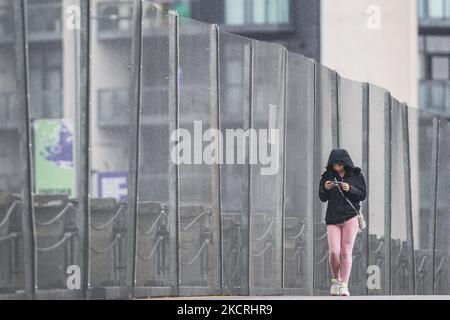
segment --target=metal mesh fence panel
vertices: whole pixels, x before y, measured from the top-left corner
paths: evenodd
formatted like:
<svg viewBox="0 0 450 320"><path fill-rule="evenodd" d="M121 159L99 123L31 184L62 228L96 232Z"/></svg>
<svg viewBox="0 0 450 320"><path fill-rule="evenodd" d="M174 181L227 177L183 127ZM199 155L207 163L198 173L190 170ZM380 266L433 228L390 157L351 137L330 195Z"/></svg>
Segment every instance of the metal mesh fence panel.
<svg viewBox="0 0 450 320"><path fill-rule="evenodd" d="M404 129L407 128L406 106L400 103L396 100L392 98L391 121L392 142L391 163L391 208L392 212L391 219L391 266L392 294L414 294L414 271L412 234L409 228L411 224L411 205L407 189L410 185L409 178L409 156L407 153L407 136Z"/></svg>
<svg viewBox="0 0 450 320"><path fill-rule="evenodd" d="M367 132L363 122L367 120L367 114L364 109L368 105L363 103L363 98L367 98L363 94L363 84L339 76L338 81L338 132L339 148L346 149L349 153L355 166L362 169L362 174L366 180L368 174L365 170L366 164L362 160L366 161L365 155L367 151L365 147L364 138ZM357 235L354 245L352 254L353 258L349 284L354 295L363 295L367 294L367 288L366 284L367 280L367 262L368 244L367 229L365 231ZM361 209L365 217L367 215L363 208L363 202L361 202Z"/></svg>
<svg viewBox="0 0 450 320"><path fill-rule="evenodd" d="M251 192L250 207L250 294L280 294L282 290L282 215L283 175L283 142L285 102L285 51L282 46L254 41L253 79L252 128L257 139L251 140L250 153L252 159L250 188ZM254 148L258 142L258 160Z"/></svg>
<svg viewBox="0 0 450 320"><path fill-rule="evenodd" d="M434 294L448 295L450 291L449 264L450 251L449 253L450 243L449 238L450 232L449 228L450 224L449 217L449 198L446 191L450 189L450 181L449 177L450 169L450 165L448 159L450 159L450 149L448 137L450 133L450 125L448 119L440 118L439 121L438 168L437 181L437 203L436 214L435 237L435 249L434 272Z"/></svg>
<svg viewBox="0 0 450 320"><path fill-rule="evenodd" d="M176 96L174 84L178 80L176 70L176 16L156 9L151 3L144 1L143 6L143 63L141 93L142 99L140 129L139 193L137 229L137 267L135 296L151 296L176 295L177 278L176 215L176 178L175 163L171 158L171 136L176 124L175 114Z"/></svg>
<svg viewBox="0 0 450 320"><path fill-rule="evenodd" d="M389 294L390 290L390 196L390 152L391 148L390 139L390 96L387 91L375 86L369 85L369 104L368 108L369 118L369 152L368 156L369 162L368 179L367 179L369 211L367 216L368 220L369 246L369 259L368 263L370 267L368 270L368 295L374 295Z"/></svg>
<svg viewBox="0 0 450 320"><path fill-rule="evenodd" d="M217 129L217 114L218 110L216 81L217 83L217 41L216 28L185 18L180 18L179 77L180 100L179 105L179 123L180 133L179 140L180 154L179 175L179 241L180 295L206 294L220 293L221 284L220 241L220 218L218 201L219 197L218 162L220 143L219 137L208 129Z"/></svg>
<svg viewBox="0 0 450 320"><path fill-rule="evenodd" d="M220 171L221 212L223 233L222 243L223 257L222 261L223 277L223 294L248 294L249 284L249 176L250 165L248 161L249 157L249 140L248 136L250 127L250 92L252 52L251 40L221 31L219 35L219 45L220 49L219 62L220 86L220 129L223 136L223 164Z"/></svg>
<svg viewBox="0 0 450 320"><path fill-rule="evenodd" d="M18 17L22 14L16 1L9 0L0 4L0 9L4 14L0 16L0 64L0 68L3 72L2 83L0 90L0 147L2 151L0 157L0 257L0 293L4 296L10 295L15 298L23 298L25 290L24 234L26 230L23 227L24 217L29 213L24 211L26 192L25 188L27 183L23 168L27 168L29 164L23 151L27 149L25 138L27 134L23 125L27 120L21 105L25 100L25 92L20 92L19 81L24 76L18 73L18 65L24 61L15 61L19 55L19 50L25 50L18 43L19 37L23 36L23 30Z"/></svg>
<svg viewBox="0 0 450 320"><path fill-rule="evenodd" d="M329 69L316 63L315 74L315 165L314 176L316 177L314 193L315 193L314 203L314 293L317 295L329 294L329 290L332 276L328 256L327 230L325 223L325 219L327 203L322 203L318 197L319 177L324 173L331 150L337 146L337 74Z"/></svg>
<svg viewBox="0 0 450 320"><path fill-rule="evenodd" d="M285 137L285 183L284 206L284 284L284 294L302 294L311 295L313 288L313 222L314 218L313 209L313 192L316 181L313 175L314 159L314 62L296 54L288 53L287 66Z"/></svg>
<svg viewBox="0 0 450 320"><path fill-rule="evenodd" d="M436 190L437 168L438 118L431 114L412 108L408 108L408 119L411 179L411 190L413 225L413 232L415 260L415 270L416 294L427 295L433 293L433 283L434 235Z"/></svg>
<svg viewBox="0 0 450 320"><path fill-rule="evenodd" d="M79 101L80 72L79 67L79 31L74 20L66 21L65 14L73 8L79 8L79 1L66 2L56 1L49 3L27 0L26 17L28 21L28 44L30 88L30 125L32 129L33 175L33 207L36 248L36 288L38 297L53 294L50 290L65 290L58 293L61 298L66 293L70 294L81 293L70 289L79 289L79 279L69 282L67 277L74 272L80 277L83 242L80 232L83 220L78 209L78 202L80 191L77 181L77 164L82 151L77 144L79 123L77 116ZM37 40L44 36L52 37L53 41L44 47Z"/></svg>
<svg viewBox="0 0 450 320"><path fill-rule="evenodd" d="M130 164L134 160L130 155L131 127L137 125L132 117L133 112L132 97L132 50L133 24L134 8L133 1L93 1L91 19L91 77L90 144L91 148L90 183L91 192L90 207L90 249L90 272L89 277L90 291L93 297L110 298L123 297L126 284L127 258L127 243L133 235L126 233L128 214L133 214L128 206L128 198L135 195L127 193L131 184L129 172ZM120 74L120 77L114 77L115 74Z"/></svg>

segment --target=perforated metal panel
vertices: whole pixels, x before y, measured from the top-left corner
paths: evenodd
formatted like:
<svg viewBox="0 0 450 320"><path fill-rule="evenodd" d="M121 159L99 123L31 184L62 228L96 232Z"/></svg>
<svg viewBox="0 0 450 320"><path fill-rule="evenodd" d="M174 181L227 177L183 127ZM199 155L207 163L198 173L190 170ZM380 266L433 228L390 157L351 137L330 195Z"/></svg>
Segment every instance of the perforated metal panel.
<svg viewBox="0 0 450 320"><path fill-rule="evenodd" d="M80 290L70 290L67 278L75 269L81 277L80 271L83 267L83 213L78 210L80 195L80 188L76 176L82 150L77 146L80 123L78 117L80 98L78 89L80 85L79 50L80 46L80 30L75 29L67 33L63 27L64 13L69 4L59 0L51 4L30 0L26 0L26 18L28 22L28 32L29 90L29 123L32 136L33 185L32 186L33 215L35 238L35 257L36 261L35 288L38 297L46 297L49 292L57 290L67 294L82 297ZM54 38L52 42L44 46L35 41L39 34L51 34ZM42 23L45 19L54 21L54 25ZM79 289L80 281L71 284ZM73 6L79 6L79 1L73 1Z"/></svg>
<svg viewBox="0 0 450 320"><path fill-rule="evenodd" d="M392 98L391 121L392 142L391 161L391 208L392 212L391 219L391 264L392 294L414 294L414 277L413 250L411 222L410 182L409 157L407 149L407 121L406 106L400 103L396 100Z"/></svg>
<svg viewBox="0 0 450 320"><path fill-rule="evenodd" d="M314 163L314 107L314 62L296 54L289 53L287 64L287 82L286 87L287 97L285 127L285 182L284 205L284 255L283 264L284 280L283 287L284 294L312 294L313 286L313 222L314 218L313 209L313 202L315 197L313 193L316 178L313 173Z"/></svg>
<svg viewBox="0 0 450 320"><path fill-rule="evenodd" d="M251 94L250 89L252 65L252 42L248 39L220 31L219 36L219 46L220 50L219 61L220 87L220 129L223 136L223 153L224 160L220 172L221 215L222 221L222 246L223 294L249 294L249 206L250 196L249 192L250 184L249 144L250 112Z"/></svg>
<svg viewBox="0 0 450 320"><path fill-rule="evenodd" d="M135 296L164 296L177 294L177 279L178 275L177 254L176 171L175 164L171 158L171 135L176 125L176 98L175 85L177 81L176 62L176 17L172 14L168 14L156 9L150 2L143 2L143 17L144 15L142 53L143 58L142 67L140 137L139 187L136 260L137 258Z"/></svg>
<svg viewBox="0 0 450 320"><path fill-rule="evenodd" d="M280 294L282 290L282 237L283 209L282 205L283 197L283 163L285 95L285 50L281 46L254 41L254 54L252 120L252 127L258 134L257 141L253 140L250 147L252 149L256 142L258 143L258 160L251 167L250 193L251 191L250 206L250 294ZM271 131L267 129L279 131Z"/></svg>
<svg viewBox="0 0 450 320"><path fill-rule="evenodd" d="M415 259L415 270L416 294L433 294L433 265L434 255L433 251L435 230L434 231L437 169L438 125L438 119L431 114L412 108L408 108L408 119L411 178L411 200L413 223L413 232Z"/></svg>
<svg viewBox="0 0 450 320"><path fill-rule="evenodd" d="M339 148L347 150L352 159L355 166L360 168L365 180L367 176L366 166L367 168L367 147L368 141L364 140L367 136L367 127L366 123L367 117L367 104L364 104L364 100L368 97L363 95L365 94L362 83L339 77L338 80L338 120ZM349 284L352 288L353 295L367 295L367 273L368 243L367 230L365 232L357 235L354 245L352 255L352 269L350 275ZM361 208L364 216L367 217L367 213L364 209L362 201Z"/></svg>
<svg viewBox="0 0 450 320"><path fill-rule="evenodd" d="M23 82L21 86L19 79L23 78L24 66L21 67L20 54L20 38L24 31L20 29L20 23L16 23L21 12L15 1L4 1L2 8L6 14L0 18L4 32L0 35L0 68L3 72L2 83L0 90L0 147L2 151L0 157L0 254L0 290L5 296L10 295L23 298L23 293L25 289L25 249L24 240L26 240L24 225L24 217L29 213L25 211L30 191L27 185L27 171L30 165L27 160L26 155L27 146L25 125L26 121L25 106L25 94Z"/></svg>
<svg viewBox="0 0 450 320"><path fill-rule="evenodd" d="M450 224L449 219L449 198L446 194L445 190L449 190L450 186L449 177L450 168L448 159L450 159L450 149L448 136L450 132L450 126L449 121L443 118L439 118L438 172L437 177L437 195L435 237L435 245L434 274L434 294L443 294L448 295L450 291L449 274L448 275L449 265L449 253L450 243L449 234L450 236L449 228Z"/></svg>
<svg viewBox="0 0 450 320"><path fill-rule="evenodd" d="M390 135L390 94L385 90L370 84L369 89L369 147L367 184L368 190L367 200L369 204L368 217L369 249L369 278L368 295L382 295L390 293L390 224L391 220L390 193L391 180L390 167L390 154L391 150Z"/></svg>
<svg viewBox="0 0 450 320"><path fill-rule="evenodd" d="M188 134L182 137L189 143L185 151L191 151L187 159L190 164L183 161L179 166L179 239L180 294L184 295L205 294L212 294L220 292L221 288L220 251L221 243L220 216L218 203L219 193L218 164L208 164L208 157L204 157L204 151L209 143L203 140L204 134L208 135L207 129L218 127L217 72L217 38L216 29L208 25L184 18L180 18L179 77L179 128L184 130Z"/></svg>
<svg viewBox="0 0 450 320"><path fill-rule="evenodd" d="M337 74L329 69L316 63L315 74L315 166L314 175L316 178L315 182L314 223L314 293L318 295L328 295L332 277L328 255L327 230L325 223L325 219L327 204L320 201L318 195L318 190L320 177L326 169L327 163L331 150L338 147L338 138L337 97Z"/></svg>
<svg viewBox="0 0 450 320"><path fill-rule="evenodd" d="M90 217L89 282L93 296L101 298L110 297L123 297L126 283L128 241L134 236L127 231L127 219L134 214L133 209L129 207L129 198L135 194L128 194L132 183L129 170L134 157L130 152L130 145L134 138L132 128L138 124L132 115L136 107L133 103L134 92L132 74L133 52L132 43L133 33L134 1L123 1L119 3L94 1L92 5L91 26L91 93L90 128L91 144L90 185L91 190ZM114 79L105 75L107 69L121 76ZM120 18L115 20L114 14L118 14Z"/></svg>

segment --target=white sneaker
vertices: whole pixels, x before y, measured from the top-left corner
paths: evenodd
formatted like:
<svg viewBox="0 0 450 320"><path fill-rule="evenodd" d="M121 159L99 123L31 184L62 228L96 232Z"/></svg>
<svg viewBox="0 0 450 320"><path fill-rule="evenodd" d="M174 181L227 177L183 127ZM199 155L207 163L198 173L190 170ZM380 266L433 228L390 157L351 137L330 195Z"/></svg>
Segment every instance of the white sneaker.
<svg viewBox="0 0 450 320"><path fill-rule="evenodd" d="M332 296L336 296L340 295L340 288L341 282L337 279L331 279L332 285L330 289L330 293Z"/></svg>
<svg viewBox="0 0 450 320"><path fill-rule="evenodd" d="M343 282L341 282L341 284L339 288L339 295L342 296L350 296L350 294L348 288L348 284Z"/></svg>

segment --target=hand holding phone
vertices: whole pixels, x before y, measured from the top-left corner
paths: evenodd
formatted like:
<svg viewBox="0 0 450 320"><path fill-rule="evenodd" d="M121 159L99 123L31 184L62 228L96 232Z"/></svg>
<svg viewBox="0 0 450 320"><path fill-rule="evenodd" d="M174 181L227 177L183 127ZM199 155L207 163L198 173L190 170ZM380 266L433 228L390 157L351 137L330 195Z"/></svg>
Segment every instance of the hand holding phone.
<svg viewBox="0 0 450 320"><path fill-rule="evenodd" d="M338 181L335 179L334 183L333 181L334 186L338 186L344 190L344 191L348 192L350 188L350 185L349 184L344 182Z"/></svg>
<svg viewBox="0 0 450 320"><path fill-rule="evenodd" d="M325 188L326 190L330 190L334 187L336 186L335 182L331 181L326 181L325 184Z"/></svg>

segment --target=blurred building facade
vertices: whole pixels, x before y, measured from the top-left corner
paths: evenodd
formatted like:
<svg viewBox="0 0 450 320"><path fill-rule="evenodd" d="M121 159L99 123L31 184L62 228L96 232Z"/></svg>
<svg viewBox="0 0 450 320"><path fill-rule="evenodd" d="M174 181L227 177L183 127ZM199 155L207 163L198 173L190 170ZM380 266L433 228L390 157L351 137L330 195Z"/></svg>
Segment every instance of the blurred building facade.
<svg viewBox="0 0 450 320"><path fill-rule="evenodd" d="M419 18L419 106L423 109L429 109L439 113L450 117L450 0L419 0L418 12Z"/></svg>
<svg viewBox="0 0 450 320"><path fill-rule="evenodd" d="M383 0L349 0L343 1L321 0L321 53L322 63L350 78L360 81L367 81L383 87L391 88L393 94L410 106L417 107L417 66L418 58L417 41L417 18L416 1L404 0L395 1Z"/></svg>

